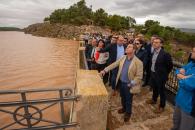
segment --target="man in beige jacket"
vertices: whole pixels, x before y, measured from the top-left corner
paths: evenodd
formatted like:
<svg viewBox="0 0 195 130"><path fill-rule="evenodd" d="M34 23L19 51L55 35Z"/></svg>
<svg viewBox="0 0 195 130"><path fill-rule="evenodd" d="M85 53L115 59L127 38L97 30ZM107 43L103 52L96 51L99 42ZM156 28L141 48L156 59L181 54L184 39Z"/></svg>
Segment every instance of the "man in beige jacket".
<svg viewBox="0 0 195 130"><path fill-rule="evenodd" d="M116 86L118 83L119 89L120 87L120 92L122 108L119 110L118 111L119 114L125 113L124 117L124 121L127 122L128 122L131 116L132 112L132 103L133 95L134 93L138 93L140 91L140 87L143 75L143 64L135 55L135 49L136 49L135 45L131 44L129 44L125 50L126 54L121 58L107 67L102 71L99 73L103 76L108 72L113 69L119 66L119 69L116 81Z"/></svg>

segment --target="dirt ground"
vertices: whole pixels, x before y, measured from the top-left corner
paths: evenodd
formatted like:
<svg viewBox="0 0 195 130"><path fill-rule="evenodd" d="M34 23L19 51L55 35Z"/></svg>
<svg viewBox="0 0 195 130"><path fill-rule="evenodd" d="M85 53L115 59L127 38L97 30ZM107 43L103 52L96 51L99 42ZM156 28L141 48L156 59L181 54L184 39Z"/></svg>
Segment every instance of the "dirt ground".
<svg viewBox="0 0 195 130"><path fill-rule="evenodd" d="M149 89L149 87L144 87L146 88L142 88L142 90L140 94L133 97L133 110L131 118L129 122L128 123L124 123L123 119L123 115L118 114L117 111L120 107L121 108L120 100L120 96L118 93L117 96L109 96L110 108L108 116L108 130L170 130L172 126L172 121L173 107L172 105L167 103L167 104L166 108L164 112L160 114L156 114L154 111L158 106L158 104L153 106L153 105L146 104L145 101L150 98L151 98L152 93ZM109 87L107 87L109 93L111 92L111 88Z"/></svg>

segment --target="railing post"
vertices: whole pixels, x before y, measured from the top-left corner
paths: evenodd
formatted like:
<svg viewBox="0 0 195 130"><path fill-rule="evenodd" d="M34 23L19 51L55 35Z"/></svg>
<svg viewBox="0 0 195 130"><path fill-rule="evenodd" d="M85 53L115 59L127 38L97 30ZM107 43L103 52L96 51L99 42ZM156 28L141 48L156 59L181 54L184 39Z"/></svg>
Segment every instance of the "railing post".
<svg viewBox="0 0 195 130"><path fill-rule="evenodd" d="M60 103L61 117L61 119L64 125L66 122L65 115L64 106L64 102L62 100ZM60 99L63 99L63 90L59 90ZM62 129L65 130L65 128Z"/></svg>
<svg viewBox="0 0 195 130"><path fill-rule="evenodd" d="M32 127L31 122L31 118L30 120L31 116L29 112L28 105L24 105L24 110L27 123L28 128L31 128ZM26 103L27 99L26 101L26 93L24 92L21 93L22 101L22 102Z"/></svg>

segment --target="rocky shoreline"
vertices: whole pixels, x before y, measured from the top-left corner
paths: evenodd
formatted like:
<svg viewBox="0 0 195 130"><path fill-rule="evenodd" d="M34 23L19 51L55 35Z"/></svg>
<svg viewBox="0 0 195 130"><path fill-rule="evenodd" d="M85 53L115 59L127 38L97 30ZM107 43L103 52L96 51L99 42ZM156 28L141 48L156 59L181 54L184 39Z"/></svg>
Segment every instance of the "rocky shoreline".
<svg viewBox="0 0 195 130"><path fill-rule="evenodd" d="M84 26L77 26L69 25L59 24L41 23L37 23L35 24L29 25L28 27L24 28L24 32L27 34L31 34L35 36L49 37L56 38L60 38L69 39L71 40L76 39L78 40L80 35L84 33L97 33L101 32L103 34L110 34L111 31L109 29L103 28L96 26L82 25Z"/></svg>

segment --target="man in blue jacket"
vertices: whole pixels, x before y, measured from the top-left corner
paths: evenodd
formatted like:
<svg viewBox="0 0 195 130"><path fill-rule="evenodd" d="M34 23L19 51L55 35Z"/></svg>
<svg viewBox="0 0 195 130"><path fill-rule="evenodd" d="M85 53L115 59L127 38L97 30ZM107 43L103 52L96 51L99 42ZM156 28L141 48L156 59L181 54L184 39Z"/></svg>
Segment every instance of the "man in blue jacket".
<svg viewBox="0 0 195 130"><path fill-rule="evenodd" d="M173 118L173 122L174 126L173 126L172 130L195 130L195 47L193 47L193 49L191 57L192 61L187 64L180 69L176 70L176 74L179 81L179 89L176 96L176 104L174 113Z"/></svg>

